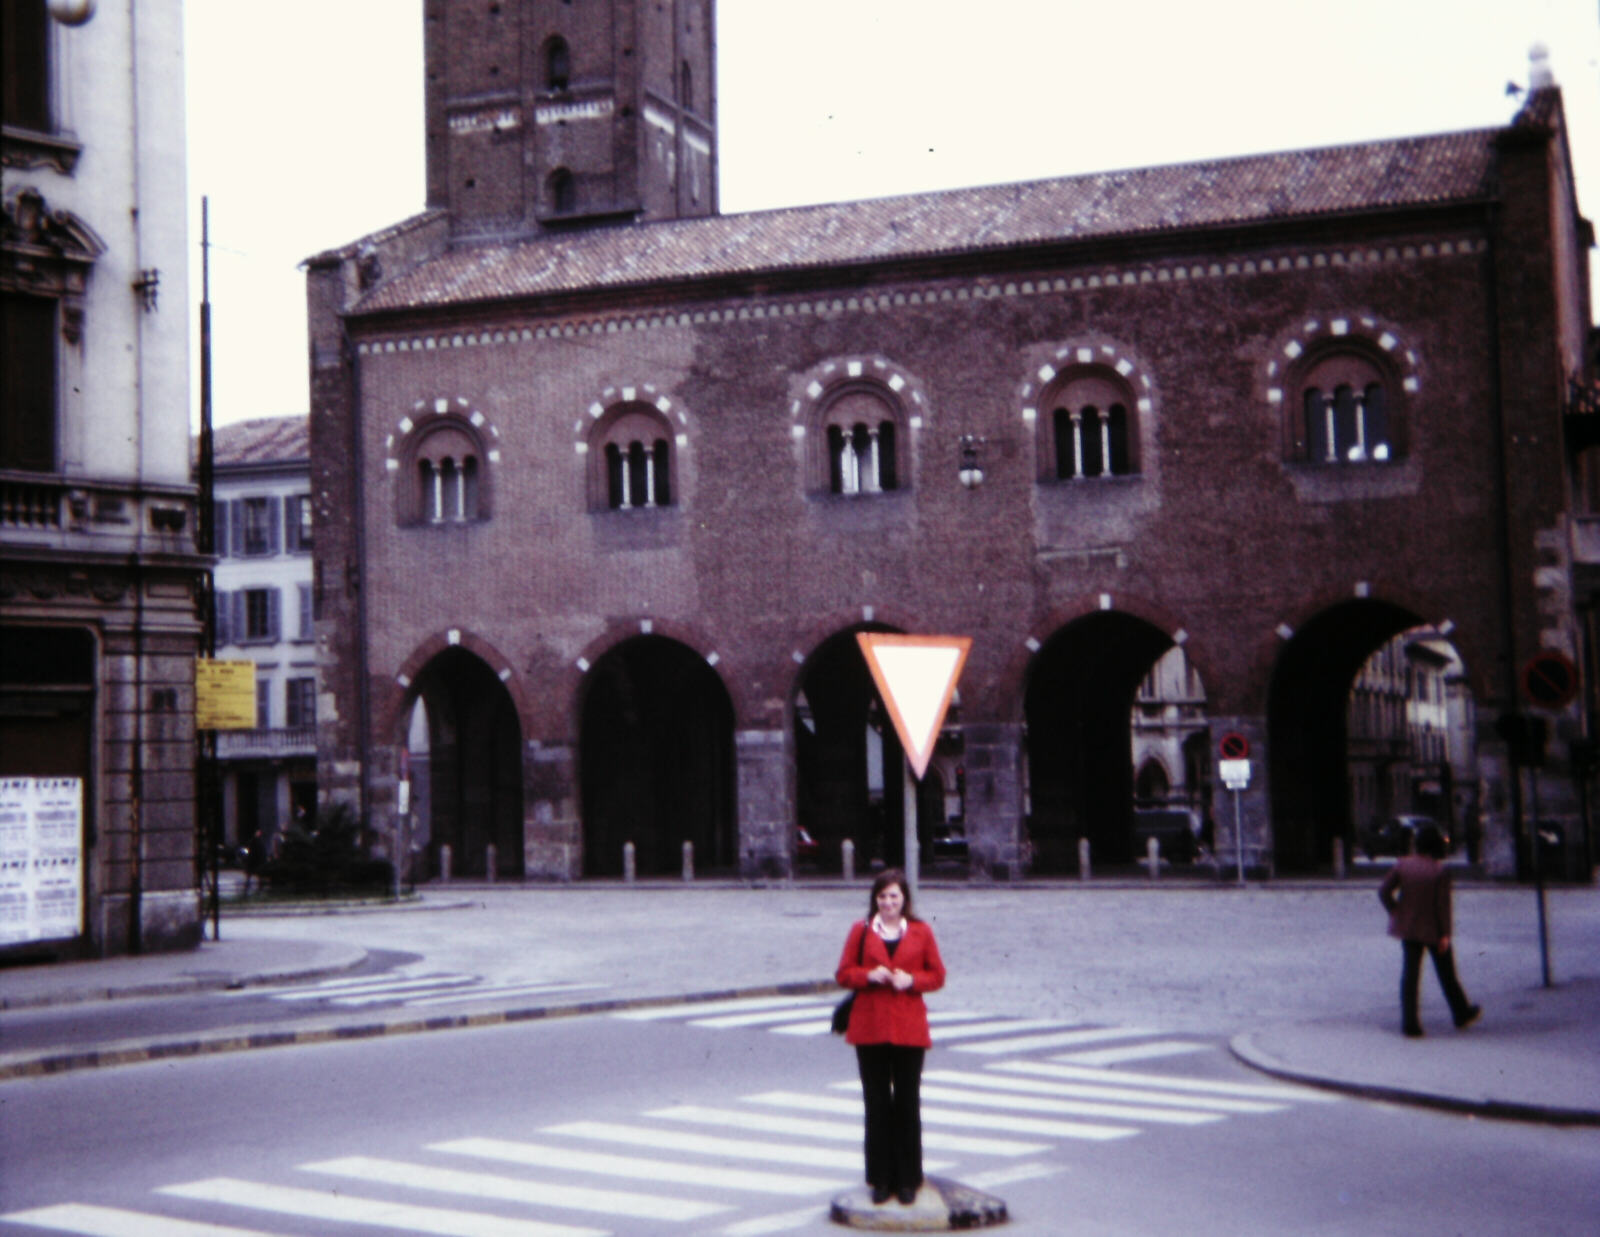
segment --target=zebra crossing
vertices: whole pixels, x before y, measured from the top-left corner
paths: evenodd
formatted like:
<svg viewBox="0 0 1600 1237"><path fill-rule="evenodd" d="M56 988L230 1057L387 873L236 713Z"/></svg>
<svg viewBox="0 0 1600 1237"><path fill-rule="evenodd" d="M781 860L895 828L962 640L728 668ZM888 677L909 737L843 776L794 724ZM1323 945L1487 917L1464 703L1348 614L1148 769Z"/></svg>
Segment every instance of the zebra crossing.
<svg viewBox="0 0 1600 1237"><path fill-rule="evenodd" d="M449 1237L603 1237L615 1233L691 1232L746 1237L788 1232L821 1224L831 1198L860 1179L861 1118L858 1080L844 1076L811 1089L771 1089L708 1102L650 1106L619 1119L561 1120L507 1138L503 1131L427 1142L401 1155L375 1155L361 1149L297 1165L278 1181L221 1176L158 1185L135 1207L69 1202L0 1214L0 1228L101 1237L270 1237L334 1224ZM1051 1020L950 1012L935 1015L938 1040L959 1028L969 1033L930 1058L922 1084L925 1169L987 1189L1064 1172L1072 1147L1116 1143L1156 1129L1183 1136L1227 1121L1268 1117L1301 1105L1337 1103L1332 1095L1284 1084L1239 1081L1129 1068L1127 1063L1219 1051L1216 1044L1169 1036L1153 1028L1069 1025ZM672 1020L713 1030L795 1034L832 1009L814 998L763 998L624 1011L609 1016L636 1021Z"/></svg>
<svg viewBox="0 0 1600 1237"><path fill-rule="evenodd" d="M307 984L301 983L239 989L220 994L224 999L261 998L292 1005L349 1008L388 1005L416 1008L446 1007L486 1000L512 997L557 996L603 988L605 984L552 981L490 981L479 975L455 972L431 972L423 974L400 971L371 976L338 978Z"/></svg>

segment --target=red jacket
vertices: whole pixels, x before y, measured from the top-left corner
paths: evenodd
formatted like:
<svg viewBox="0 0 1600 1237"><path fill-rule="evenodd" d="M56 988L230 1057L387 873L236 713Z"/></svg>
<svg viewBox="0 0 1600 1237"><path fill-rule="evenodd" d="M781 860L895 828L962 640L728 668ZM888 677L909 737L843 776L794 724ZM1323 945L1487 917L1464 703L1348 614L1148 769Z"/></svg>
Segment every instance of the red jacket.
<svg viewBox="0 0 1600 1237"><path fill-rule="evenodd" d="M939 990L945 982L945 969L931 928L921 920L908 920L892 959L883 940L870 930L866 921L855 923L848 937L836 972L837 983L856 992L846 1040L853 1045L892 1044L908 1047L932 1047L923 993ZM902 993L885 984L869 984L867 975L879 965L910 972L914 985Z"/></svg>

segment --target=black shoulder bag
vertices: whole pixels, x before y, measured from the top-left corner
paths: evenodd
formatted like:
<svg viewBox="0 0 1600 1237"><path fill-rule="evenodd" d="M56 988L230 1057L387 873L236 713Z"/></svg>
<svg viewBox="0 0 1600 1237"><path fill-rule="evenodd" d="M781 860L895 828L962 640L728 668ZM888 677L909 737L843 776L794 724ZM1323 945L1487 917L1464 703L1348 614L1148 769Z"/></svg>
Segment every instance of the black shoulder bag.
<svg viewBox="0 0 1600 1237"><path fill-rule="evenodd" d="M848 1029L856 993L853 989L835 1008L832 1015L831 1029L833 1034L844 1035ZM864 944L869 925L864 922L862 933L858 941L858 967L864 960Z"/></svg>

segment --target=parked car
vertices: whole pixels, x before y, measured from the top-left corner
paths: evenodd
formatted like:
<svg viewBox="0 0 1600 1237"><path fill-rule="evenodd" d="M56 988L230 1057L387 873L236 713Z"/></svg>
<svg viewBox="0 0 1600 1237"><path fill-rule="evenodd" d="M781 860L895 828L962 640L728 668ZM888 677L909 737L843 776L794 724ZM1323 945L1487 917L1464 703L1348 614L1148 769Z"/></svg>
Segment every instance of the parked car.
<svg viewBox="0 0 1600 1237"><path fill-rule="evenodd" d="M1403 856L1414 852L1416 835L1425 827L1438 825L1430 816L1417 814L1397 814L1369 828L1362 840L1362 847L1370 859L1383 855Z"/></svg>
<svg viewBox="0 0 1600 1237"><path fill-rule="evenodd" d="M1201 824L1198 812L1185 808L1144 808L1134 810L1133 829L1138 859L1144 858L1148 840L1153 837L1158 841L1162 857L1174 863L1192 863L1200 853L1199 836Z"/></svg>
<svg viewBox="0 0 1600 1237"><path fill-rule="evenodd" d="M966 862L969 857L969 847L964 831L964 822L959 818L953 818L945 822L933 825L931 829L929 853L932 861L951 860Z"/></svg>

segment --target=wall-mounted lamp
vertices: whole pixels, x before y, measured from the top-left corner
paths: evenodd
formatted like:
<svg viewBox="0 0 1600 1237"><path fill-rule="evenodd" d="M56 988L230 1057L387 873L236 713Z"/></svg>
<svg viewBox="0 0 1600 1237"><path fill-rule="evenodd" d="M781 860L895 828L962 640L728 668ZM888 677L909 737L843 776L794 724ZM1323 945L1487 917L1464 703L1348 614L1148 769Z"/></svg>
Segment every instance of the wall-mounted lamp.
<svg viewBox="0 0 1600 1237"><path fill-rule="evenodd" d="M132 286L146 312L154 311L157 307L160 282L160 271L156 268L147 268L140 271Z"/></svg>
<svg viewBox="0 0 1600 1237"><path fill-rule="evenodd" d="M970 435L962 435L959 440L960 456L958 475L961 485L969 490L979 487L984 479L984 471L978 459L978 448L984 441L981 437Z"/></svg>

